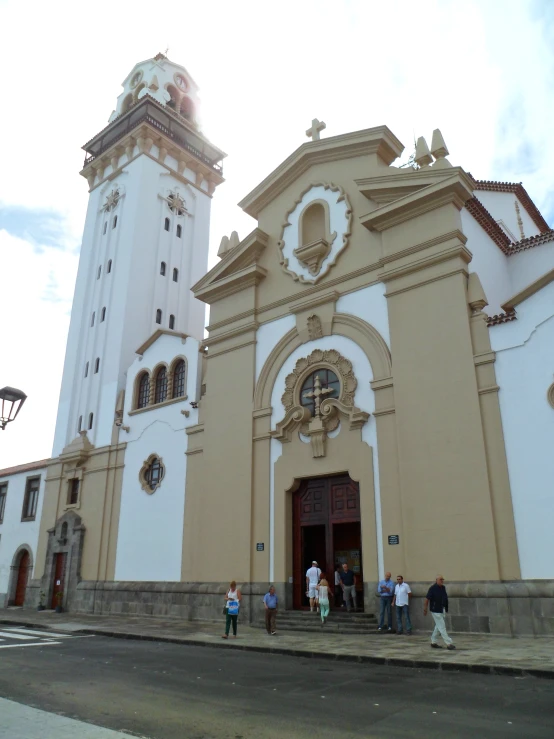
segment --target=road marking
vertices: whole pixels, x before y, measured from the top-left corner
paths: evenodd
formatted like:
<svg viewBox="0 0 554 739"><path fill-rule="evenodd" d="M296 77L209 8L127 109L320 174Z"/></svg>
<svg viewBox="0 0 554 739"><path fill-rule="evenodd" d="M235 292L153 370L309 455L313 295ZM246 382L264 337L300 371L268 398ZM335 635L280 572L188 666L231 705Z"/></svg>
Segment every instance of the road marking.
<svg viewBox="0 0 554 739"><path fill-rule="evenodd" d="M27 636L13 633L9 633L6 631L0 631L0 637L6 637L14 639L25 640L32 640L36 637L32 636Z"/></svg>
<svg viewBox="0 0 554 739"><path fill-rule="evenodd" d="M30 634L34 636L39 636L47 638L71 638L71 635L41 630L36 630L21 628L10 627L5 629L5 632L11 632L9 633L15 632L25 634Z"/></svg>
<svg viewBox="0 0 554 739"><path fill-rule="evenodd" d="M18 644L14 644L0 645L0 649L12 648L33 647L37 646L56 645L62 644L62 642L50 641L42 641L44 642L32 643Z"/></svg>

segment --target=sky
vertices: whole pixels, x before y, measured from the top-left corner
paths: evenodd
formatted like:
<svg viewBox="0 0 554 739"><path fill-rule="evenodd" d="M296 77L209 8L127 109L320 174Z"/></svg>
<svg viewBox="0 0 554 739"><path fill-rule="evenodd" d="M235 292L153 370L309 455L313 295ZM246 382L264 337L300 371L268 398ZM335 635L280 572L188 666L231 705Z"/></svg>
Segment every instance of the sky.
<svg viewBox="0 0 554 739"><path fill-rule="evenodd" d="M79 174L85 156L80 147L106 125L126 76L136 63L168 49L167 57L185 67L201 87L203 133L229 155L224 162L225 183L218 187L212 205L210 267L217 262L216 253L221 237L235 229L243 239L257 224L235 205L306 139L305 132L315 116L327 124L323 137L386 124L405 145L404 159L412 152L414 139L440 128L450 151L450 161L482 179L522 182L550 224L554 224L554 4L553 0L282 0L278 4L246 0L200 0L158 5L137 0L81 1L0 0L1 118L0 195L0 384L21 388L29 396L17 420L0 433L0 468L50 457L80 243L88 197L87 183Z"/></svg>

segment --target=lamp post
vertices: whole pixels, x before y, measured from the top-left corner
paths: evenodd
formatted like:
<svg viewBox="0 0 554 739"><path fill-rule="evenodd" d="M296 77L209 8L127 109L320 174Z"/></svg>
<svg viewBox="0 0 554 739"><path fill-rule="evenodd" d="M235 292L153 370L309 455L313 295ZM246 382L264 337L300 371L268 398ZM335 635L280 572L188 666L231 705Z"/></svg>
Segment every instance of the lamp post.
<svg viewBox="0 0 554 739"><path fill-rule="evenodd" d="M0 408L0 427L3 431L7 424L15 419L27 397L25 393L15 388L6 386L0 390L0 399L1 403Z"/></svg>

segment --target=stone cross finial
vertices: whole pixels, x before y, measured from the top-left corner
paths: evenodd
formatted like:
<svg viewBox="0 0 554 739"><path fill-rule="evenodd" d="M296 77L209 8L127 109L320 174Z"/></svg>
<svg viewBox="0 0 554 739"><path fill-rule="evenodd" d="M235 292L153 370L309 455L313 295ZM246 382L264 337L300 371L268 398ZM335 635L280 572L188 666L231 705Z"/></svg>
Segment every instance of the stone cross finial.
<svg viewBox="0 0 554 739"><path fill-rule="evenodd" d="M320 408L322 397L321 397L333 392L333 388L322 388L319 376L316 376L314 383L314 390L305 392L304 395L305 398L313 398L315 407L315 418L320 418Z"/></svg>
<svg viewBox="0 0 554 739"><path fill-rule="evenodd" d="M312 123L310 128L306 130L306 136L314 141L320 140L320 132L326 128L326 124L324 122L320 122L317 118L312 120Z"/></svg>

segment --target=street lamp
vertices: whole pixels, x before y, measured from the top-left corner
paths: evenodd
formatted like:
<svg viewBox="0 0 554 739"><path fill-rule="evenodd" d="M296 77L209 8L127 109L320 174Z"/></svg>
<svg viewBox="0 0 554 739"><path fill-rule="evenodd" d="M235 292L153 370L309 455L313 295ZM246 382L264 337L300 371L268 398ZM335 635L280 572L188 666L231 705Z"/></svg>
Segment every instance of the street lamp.
<svg viewBox="0 0 554 739"><path fill-rule="evenodd" d="M15 388L6 386L0 390L0 399L1 403L0 418L0 427L3 431L7 424L15 419L27 397L25 393Z"/></svg>

